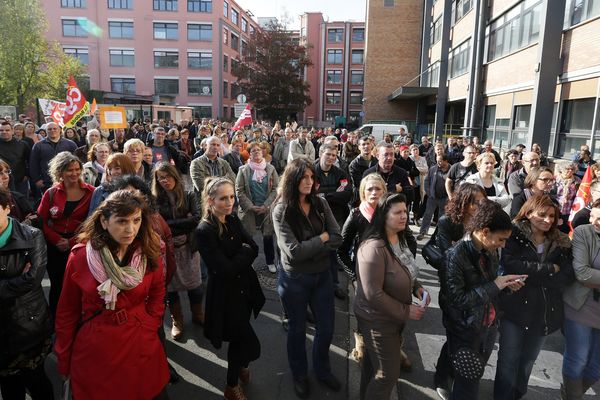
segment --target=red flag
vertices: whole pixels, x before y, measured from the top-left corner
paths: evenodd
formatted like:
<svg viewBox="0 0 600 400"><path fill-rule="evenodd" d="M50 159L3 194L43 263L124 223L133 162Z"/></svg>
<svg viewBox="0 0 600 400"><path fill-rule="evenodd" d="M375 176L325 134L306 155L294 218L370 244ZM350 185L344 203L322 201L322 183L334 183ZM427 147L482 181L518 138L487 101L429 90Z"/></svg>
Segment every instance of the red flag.
<svg viewBox="0 0 600 400"><path fill-rule="evenodd" d="M93 98L93 102L92 102L90 111L90 115L94 115L98 107L97 106L96 100L97 99Z"/></svg>
<svg viewBox="0 0 600 400"><path fill-rule="evenodd" d="M84 116L89 112L89 106L83 94L78 88L74 78L70 75L67 89L66 102L66 106L63 119L64 121L65 127L72 127Z"/></svg>
<svg viewBox="0 0 600 400"><path fill-rule="evenodd" d="M590 187L593 179L593 173L591 167L588 167L581 182L572 206L570 216L569 214L569 219L570 235L572 235L573 228L572 227L572 222L574 218L576 213L587 206L592 200Z"/></svg>
<svg viewBox="0 0 600 400"><path fill-rule="evenodd" d="M243 111L235 124L233 128L234 132L236 130L242 129L244 126L253 124L252 123L252 118L251 109L250 105L247 105L245 109Z"/></svg>
<svg viewBox="0 0 600 400"><path fill-rule="evenodd" d="M56 102L55 105L52 110L51 115L51 116L56 124L57 123L60 127L64 127L64 123L63 118L66 106L65 103L62 103Z"/></svg>

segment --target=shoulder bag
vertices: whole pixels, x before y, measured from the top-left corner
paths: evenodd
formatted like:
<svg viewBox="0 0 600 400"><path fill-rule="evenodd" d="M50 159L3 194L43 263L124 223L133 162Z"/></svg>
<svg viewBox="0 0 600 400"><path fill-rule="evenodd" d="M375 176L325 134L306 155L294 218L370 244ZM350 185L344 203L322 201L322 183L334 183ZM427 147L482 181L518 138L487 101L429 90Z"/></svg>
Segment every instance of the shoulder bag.
<svg viewBox="0 0 600 400"><path fill-rule="evenodd" d="M436 229L431 237L426 244L422 247L421 253L426 262L437 270L443 267L443 263L444 257L441 250L436 241L437 231L437 226Z"/></svg>

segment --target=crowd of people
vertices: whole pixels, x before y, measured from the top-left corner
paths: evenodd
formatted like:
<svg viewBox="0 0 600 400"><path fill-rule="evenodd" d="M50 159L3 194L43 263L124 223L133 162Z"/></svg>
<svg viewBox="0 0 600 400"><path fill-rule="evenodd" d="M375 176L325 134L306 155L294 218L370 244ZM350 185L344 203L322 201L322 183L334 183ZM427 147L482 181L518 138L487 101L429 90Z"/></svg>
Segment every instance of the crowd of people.
<svg viewBox="0 0 600 400"><path fill-rule="evenodd" d="M14 122L0 119L0 389L4 400L23 399L27 390L33 399L54 399L53 388L44 371L44 359L54 350L60 372L77 399L168 399L168 384L179 380L167 359L163 321L167 308L171 318L170 338L180 341L186 334L180 291L188 294L192 323L201 325L205 336L216 349L228 342L225 399L246 400L243 387L250 382L250 363L261 356L261 343L251 324L266 303L256 270L275 274L287 335L287 357L296 395L305 400L311 392L305 342L307 321L315 324L311 368L317 380L334 392L343 388L329 360L335 320L335 299L348 299L347 287L340 283L339 271L345 271L356 290L353 307L357 320L356 346L362 349L360 399L388 400L401 373L412 367L403 349L403 330L423 317L432 298L419 281L418 241L426 261L438 270L440 286L439 302L447 338L436 364L434 386L441 399L478 399L480 377L498 338L499 348L493 399L520 399L526 394L531 371L547 336L561 328L566 341L563 363L563 399L579 399L600 377L600 171L585 146L571 161L557 162L553 169L537 143L528 152L522 144L499 155L489 140L480 145L478 138L448 138L446 144L423 137L418 145L404 129L377 142L370 135L342 130L311 130L292 124L257 124L234 132L228 124L206 119L180 124L163 121L131 124L127 129L61 128L51 121L38 129L31 121ZM590 200L571 222L569 216L581 179L589 167L593 174ZM255 265L259 251L255 238L260 236L266 265ZM51 290L46 300L40 283L47 272Z"/></svg>

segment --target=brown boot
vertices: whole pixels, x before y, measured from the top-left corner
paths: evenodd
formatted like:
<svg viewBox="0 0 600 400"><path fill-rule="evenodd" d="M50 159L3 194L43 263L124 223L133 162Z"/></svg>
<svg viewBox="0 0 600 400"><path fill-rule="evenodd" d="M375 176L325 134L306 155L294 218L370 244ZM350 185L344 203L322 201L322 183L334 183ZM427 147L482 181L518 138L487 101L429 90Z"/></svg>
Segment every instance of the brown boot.
<svg viewBox="0 0 600 400"><path fill-rule="evenodd" d="M226 388L224 392L224 398L227 400L247 400L247 398L244 393L242 389L238 384L234 387L226 386Z"/></svg>
<svg viewBox="0 0 600 400"><path fill-rule="evenodd" d="M581 400L583 396L583 384L581 379L577 380L569 378L563 375L563 383L564 393L563 400Z"/></svg>
<svg viewBox="0 0 600 400"><path fill-rule="evenodd" d="M250 381L250 372L249 368L245 367L247 368L241 368L239 375L240 382L243 384L248 384Z"/></svg>
<svg viewBox="0 0 600 400"><path fill-rule="evenodd" d="M192 322L199 325L204 325L204 313L203 306L200 302L200 304L191 304L191 306Z"/></svg>
<svg viewBox="0 0 600 400"><path fill-rule="evenodd" d="M180 339L183 334L184 326L183 319L183 315L180 302L175 303L169 303L169 308L171 315L172 321L171 336L174 341Z"/></svg>

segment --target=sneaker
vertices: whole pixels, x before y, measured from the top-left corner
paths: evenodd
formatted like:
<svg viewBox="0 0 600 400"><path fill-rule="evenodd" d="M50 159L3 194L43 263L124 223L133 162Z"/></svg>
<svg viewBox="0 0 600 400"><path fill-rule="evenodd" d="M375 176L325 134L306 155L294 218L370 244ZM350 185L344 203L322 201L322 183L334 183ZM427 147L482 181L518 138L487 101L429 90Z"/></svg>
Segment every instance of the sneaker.
<svg viewBox="0 0 600 400"><path fill-rule="evenodd" d="M275 265L273 264L267 264L267 267L270 273L276 273L277 269Z"/></svg>
<svg viewBox="0 0 600 400"><path fill-rule="evenodd" d="M424 234L420 234L416 237L417 241L420 241L424 239L425 235Z"/></svg>

